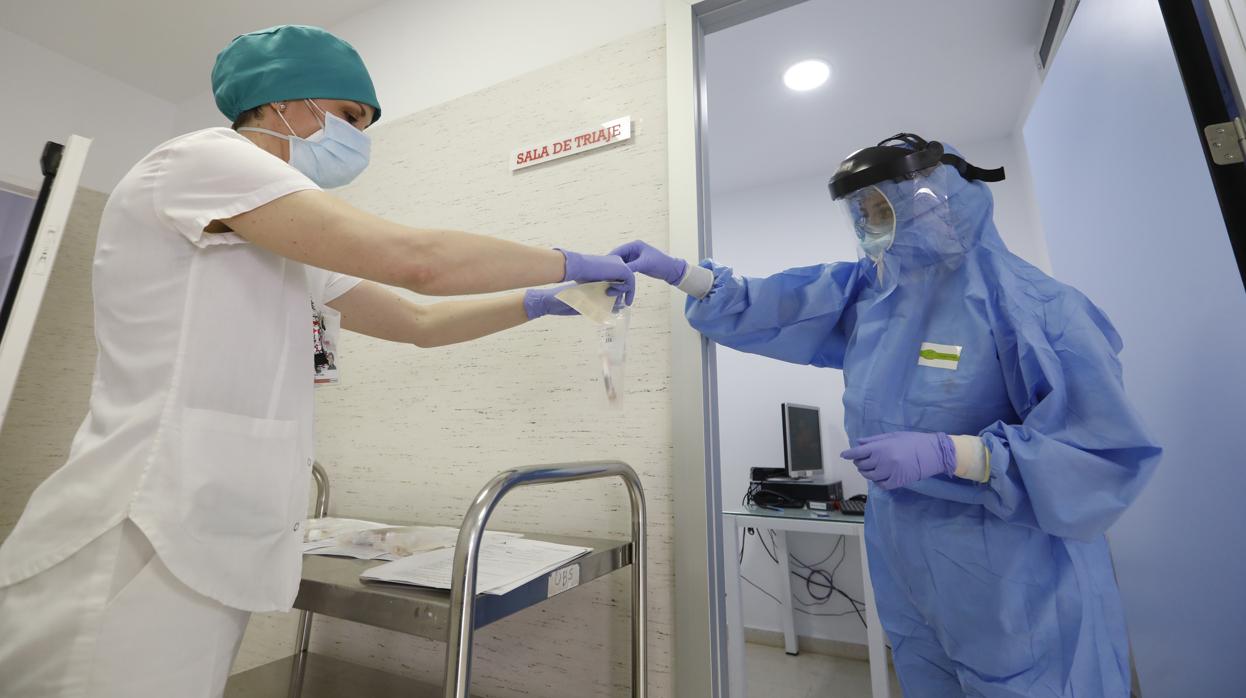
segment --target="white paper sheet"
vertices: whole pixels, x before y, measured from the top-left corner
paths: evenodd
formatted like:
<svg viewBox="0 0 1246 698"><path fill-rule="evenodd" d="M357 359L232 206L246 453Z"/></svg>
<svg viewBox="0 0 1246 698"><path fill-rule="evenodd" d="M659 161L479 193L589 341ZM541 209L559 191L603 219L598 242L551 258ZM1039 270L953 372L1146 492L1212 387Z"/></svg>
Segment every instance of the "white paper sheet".
<svg viewBox="0 0 1246 698"><path fill-rule="evenodd" d="M367 560L395 560L410 554L454 546L459 532L457 528L442 526L399 526L406 535L401 536L401 540L386 542L370 539L366 532L395 529L395 524L343 518L326 517L319 519L310 519L307 523L307 539L303 545L303 555L314 555L344 557ZM523 534L498 531L486 531L485 540L519 537Z"/></svg>
<svg viewBox="0 0 1246 698"><path fill-rule="evenodd" d="M389 527L393 524L356 519L332 517L307 519L305 527L305 548L314 544L332 544L337 536L343 533Z"/></svg>
<svg viewBox="0 0 1246 698"><path fill-rule="evenodd" d="M590 548L513 537L509 538L486 539L481 549L478 568L478 592L501 595L542 576L590 552ZM363 579L391 582L442 589L451 589L454 554L454 548L445 548L417 554L369 569L360 575Z"/></svg>
<svg viewBox="0 0 1246 698"><path fill-rule="evenodd" d="M362 520L332 517L309 519L306 524L306 539L303 545L303 554L344 557L359 559L380 559L391 560L396 558L385 551L366 546L339 545L337 536L349 532L386 528L391 524Z"/></svg>
<svg viewBox="0 0 1246 698"><path fill-rule="evenodd" d="M392 560L399 559L395 555L369 546L357 545L341 545L328 541L321 545L313 544L305 544L303 555L310 555L344 557L366 560Z"/></svg>

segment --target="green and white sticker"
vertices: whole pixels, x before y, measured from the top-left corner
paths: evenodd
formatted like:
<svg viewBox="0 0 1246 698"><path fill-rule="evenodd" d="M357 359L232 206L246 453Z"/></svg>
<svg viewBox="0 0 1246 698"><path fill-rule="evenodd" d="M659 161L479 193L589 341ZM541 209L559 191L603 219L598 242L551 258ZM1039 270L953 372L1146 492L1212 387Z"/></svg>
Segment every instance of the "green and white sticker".
<svg viewBox="0 0 1246 698"><path fill-rule="evenodd" d="M917 365L950 370L956 370L959 364L962 346L946 345L927 342L922 342Z"/></svg>

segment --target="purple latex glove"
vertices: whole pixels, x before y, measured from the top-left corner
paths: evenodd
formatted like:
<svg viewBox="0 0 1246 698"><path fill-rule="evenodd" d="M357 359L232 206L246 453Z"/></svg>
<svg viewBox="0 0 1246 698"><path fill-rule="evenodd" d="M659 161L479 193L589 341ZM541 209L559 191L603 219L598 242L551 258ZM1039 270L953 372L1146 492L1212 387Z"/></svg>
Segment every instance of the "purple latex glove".
<svg viewBox="0 0 1246 698"><path fill-rule="evenodd" d="M940 474L954 475L956 464L955 446L946 433L892 432L861 438L857 447L848 449L841 454L842 458L852 460L862 475L888 490L905 486L914 482Z"/></svg>
<svg viewBox="0 0 1246 698"><path fill-rule="evenodd" d="M573 316L580 314L575 310L556 298L556 294L568 288L574 284L567 284L559 287L539 289L530 289L525 292L523 306L529 321L548 315Z"/></svg>
<svg viewBox="0 0 1246 698"><path fill-rule="evenodd" d="M615 282L614 287L608 290L609 295L623 296L625 305L631 306L635 292L635 274L617 255L586 255L555 247L565 256L565 271L563 281L571 281L582 283L605 281Z"/></svg>
<svg viewBox="0 0 1246 698"><path fill-rule="evenodd" d="M666 282L672 285L676 285L682 280L687 269L687 264L686 260L675 258L668 255L643 241L637 240L613 249L610 254L620 256L631 270Z"/></svg>

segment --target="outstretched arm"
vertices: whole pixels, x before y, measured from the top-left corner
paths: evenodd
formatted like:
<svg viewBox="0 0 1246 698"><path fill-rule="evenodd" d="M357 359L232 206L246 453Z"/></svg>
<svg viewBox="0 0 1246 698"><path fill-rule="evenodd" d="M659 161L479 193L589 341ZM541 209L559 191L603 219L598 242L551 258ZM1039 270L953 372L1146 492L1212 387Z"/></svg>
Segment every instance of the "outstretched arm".
<svg viewBox="0 0 1246 698"><path fill-rule="evenodd" d="M342 313L342 328L355 332L390 341L407 343L426 348L462 343L503 331L527 322L522 293L514 293L477 299L420 304L408 300L379 284L364 281L326 305Z"/></svg>

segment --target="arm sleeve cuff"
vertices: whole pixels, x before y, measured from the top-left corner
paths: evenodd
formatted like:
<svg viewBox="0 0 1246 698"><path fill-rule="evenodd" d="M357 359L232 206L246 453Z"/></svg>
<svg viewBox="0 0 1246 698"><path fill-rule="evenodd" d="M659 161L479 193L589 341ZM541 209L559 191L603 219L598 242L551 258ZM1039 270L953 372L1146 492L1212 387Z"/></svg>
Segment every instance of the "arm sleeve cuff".
<svg viewBox="0 0 1246 698"><path fill-rule="evenodd" d="M326 270L309 265L305 265L309 292L314 302L318 305L325 305L339 298L363 281L359 278Z"/></svg>
<svg viewBox="0 0 1246 698"><path fill-rule="evenodd" d="M987 482L990 474L989 454L981 438L977 436L965 435L951 435L950 439L954 442L956 453L956 466L955 473L957 477L981 483Z"/></svg>
<svg viewBox="0 0 1246 698"><path fill-rule="evenodd" d="M324 302L329 303L352 290L364 280L359 278L339 273L331 274L325 291Z"/></svg>
<svg viewBox="0 0 1246 698"><path fill-rule="evenodd" d="M158 148L162 152L160 166L152 185L153 204L158 217L198 248L222 244L246 244L246 240L235 233L205 233L205 227L214 220L224 220L255 209L283 197L300 191L321 189L305 175L274 155L262 150L242 136L226 128L213 128L187 135Z"/></svg>
<svg viewBox="0 0 1246 698"><path fill-rule="evenodd" d="M683 277L676 286L694 299L702 299L709 293L713 286L715 276L711 270L698 265L689 263Z"/></svg>

